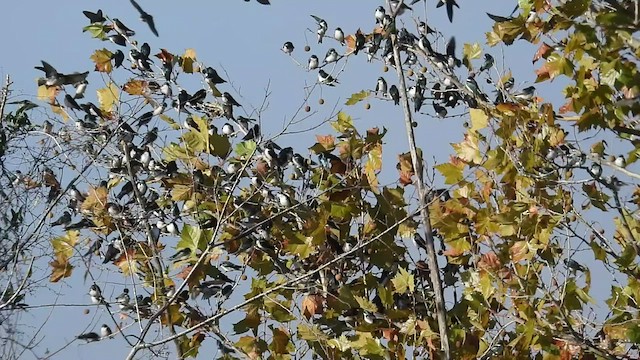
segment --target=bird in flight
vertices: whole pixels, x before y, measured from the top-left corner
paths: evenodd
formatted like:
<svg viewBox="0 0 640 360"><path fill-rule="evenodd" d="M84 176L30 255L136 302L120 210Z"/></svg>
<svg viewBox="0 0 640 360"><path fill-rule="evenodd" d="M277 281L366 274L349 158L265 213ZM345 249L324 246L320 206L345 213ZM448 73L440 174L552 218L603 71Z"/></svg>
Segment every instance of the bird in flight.
<svg viewBox="0 0 640 360"><path fill-rule="evenodd" d="M155 26L154 21L152 16L143 10L135 0L130 0L131 3L136 9L140 14L140 19L147 24L154 35L158 37L159 35Z"/></svg>

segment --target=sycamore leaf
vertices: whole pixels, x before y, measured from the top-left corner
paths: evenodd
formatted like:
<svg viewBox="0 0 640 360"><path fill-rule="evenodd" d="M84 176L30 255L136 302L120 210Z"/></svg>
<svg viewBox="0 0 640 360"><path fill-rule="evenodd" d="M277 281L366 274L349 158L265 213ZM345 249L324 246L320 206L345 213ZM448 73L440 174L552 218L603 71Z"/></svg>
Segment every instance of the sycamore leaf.
<svg viewBox="0 0 640 360"><path fill-rule="evenodd" d="M47 85L43 85L38 87L37 96L38 100L47 102L50 104L55 104L56 102L55 98L60 90L59 88L54 86L50 87L45 86Z"/></svg>
<svg viewBox="0 0 640 360"><path fill-rule="evenodd" d="M90 58L95 64L95 71L101 72L110 73L113 69L111 61L113 55L110 51L105 48L101 50L97 50L92 54Z"/></svg>
<svg viewBox="0 0 640 360"><path fill-rule="evenodd" d="M366 298L358 296L354 296L354 297L360 308L366 311L373 312L375 312L380 311L378 310L376 305Z"/></svg>
<svg viewBox="0 0 640 360"><path fill-rule="evenodd" d="M294 351L294 347L290 340L290 336L286 329L272 328L273 335L271 345L270 343L269 348L273 354L288 354Z"/></svg>
<svg viewBox="0 0 640 360"><path fill-rule="evenodd" d="M124 91L131 95L141 95L145 94L148 88L148 84L146 81L140 80L129 80L123 87Z"/></svg>
<svg viewBox="0 0 640 360"><path fill-rule="evenodd" d="M368 152L368 158L365 164L365 173L371 189L374 193L378 193L378 183L377 174L382 167L382 145L378 143Z"/></svg>
<svg viewBox="0 0 640 360"><path fill-rule="evenodd" d="M351 116L343 112L339 112L335 121L331 121L330 123L334 130L340 133L345 133L355 129L353 123Z"/></svg>
<svg viewBox="0 0 640 360"><path fill-rule="evenodd" d="M196 53L194 49L190 48L185 51L185 52L181 59L182 61L181 66L184 72L187 73L191 73L198 72L199 70L194 64L196 60Z"/></svg>
<svg viewBox="0 0 640 360"><path fill-rule="evenodd" d="M173 61L174 55L168 52L166 49L162 48L161 47L161 52L157 54L153 55L158 58L164 63L172 63Z"/></svg>
<svg viewBox="0 0 640 360"><path fill-rule="evenodd" d="M119 91L116 85L112 81L107 87L97 90L97 95L100 106L100 109L104 111L109 112L113 111L114 106L119 100Z"/></svg>
<svg viewBox="0 0 640 360"><path fill-rule="evenodd" d="M434 166L441 174L441 175L445 177L445 184L455 184L463 179L463 172L464 164L459 163L457 167L454 163L449 162L445 163Z"/></svg>
<svg viewBox="0 0 640 360"><path fill-rule="evenodd" d="M58 256L55 260L49 263L52 269L52 272L50 276L50 282L54 283L66 277L70 277L72 272L73 266L69 263L67 258Z"/></svg>
<svg viewBox="0 0 640 360"><path fill-rule="evenodd" d="M348 100L346 101L345 105L349 106L354 105L368 97L370 92L367 90L362 90L362 91L352 94Z"/></svg>
<svg viewBox="0 0 640 360"><path fill-rule="evenodd" d="M477 131L483 129L487 127L489 118L483 109L470 109L471 131Z"/></svg>
<svg viewBox="0 0 640 360"><path fill-rule="evenodd" d="M184 320L184 315L180 312L181 304L172 304L163 313L161 317L161 324L166 326L173 325L177 325L181 324Z"/></svg>
<svg viewBox="0 0 640 360"><path fill-rule="evenodd" d="M63 118L64 121L66 121L69 117L67 113L60 105L56 104L50 104L52 112L59 115Z"/></svg>
<svg viewBox="0 0 640 360"><path fill-rule="evenodd" d="M392 280L391 280L394 286L394 293L402 294L409 290L410 294L414 292L415 286L414 276L404 269L405 268L399 267L398 271Z"/></svg>
<svg viewBox="0 0 640 360"><path fill-rule="evenodd" d="M534 63L541 58L545 58L553 51L552 47L543 42L539 47L535 54L534 55L532 62Z"/></svg>
<svg viewBox="0 0 640 360"><path fill-rule="evenodd" d="M464 140L460 143L452 145L455 150L460 158L465 161L476 164L480 164L482 160L482 155L478 143L478 139L476 136L472 136L470 133L464 134Z"/></svg>
<svg viewBox="0 0 640 360"><path fill-rule="evenodd" d="M93 38L98 38L102 40L106 40L107 38L106 33L108 33L111 29L109 26L101 23L93 23L93 24L86 26L83 28L83 32L90 32Z"/></svg>
<svg viewBox="0 0 640 360"><path fill-rule="evenodd" d="M85 200L82 204L81 208L85 211L89 211L93 213L101 211L105 209L107 201L108 192L105 187L99 187L97 188L91 188L88 193L88 195Z"/></svg>
<svg viewBox="0 0 640 360"><path fill-rule="evenodd" d="M517 241L511 246L510 251L509 249L513 262L518 262L522 260L527 258L527 255L529 251L528 249L528 245L526 241Z"/></svg>
<svg viewBox="0 0 640 360"><path fill-rule="evenodd" d="M62 260L68 259L72 256L74 251L74 247L78 241L80 232L76 230L71 230L66 232L64 236L57 237L51 240L52 248L53 246L54 253L57 259Z"/></svg>
<svg viewBox="0 0 640 360"><path fill-rule="evenodd" d="M481 46L477 43L473 43L475 44L464 44L463 49L463 57L466 59L470 60L480 58L481 54L482 54L482 50Z"/></svg>
<svg viewBox="0 0 640 360"><path fill-rule="evenodd" d="M234 150L235 150L236 155L241 158L251 156L255 151L257 147L257 146L256 142L252 140L247 140L249 141L244 141L240 142L236 145Z"/></svg>
<svg viewBox="0 0 640 360"><path fill-rule="evenodd" d="M189 224L184 224L182 229L180 241L176 244L176 250L190 249L192 254L196 254L197 250L204 250L211 236L211 232L207 230L203 230L196 226L193 226Z"/></svg>
<svg viewBox="0 0 640 360"><path fill-rule="evenodd" d="M302 311L304 316L308 319L312 317L317 314L322 314L323 310L323 304L324 300L321 295L315 294L310 294L305 297L302 302Z"/></svg>

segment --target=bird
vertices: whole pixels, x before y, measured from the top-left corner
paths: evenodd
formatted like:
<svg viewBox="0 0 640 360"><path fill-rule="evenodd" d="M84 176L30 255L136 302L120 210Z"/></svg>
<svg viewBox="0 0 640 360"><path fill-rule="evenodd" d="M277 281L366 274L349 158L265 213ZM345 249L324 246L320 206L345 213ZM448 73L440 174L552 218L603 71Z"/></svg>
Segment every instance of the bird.
<svg viewBox="0 0 640 360"><path fill-rule="evenodd" d="M115 298L115 302L118 303L119 306L121 310L127 308L130 302L129 288L125 288L122 293Z"/></svg>
<svg viewBox="0 0 640 360"><path fill-rule="evenodd" d="M592 163L588 171L591 175L593 178L598 179L602 174L602 167L600 164L596 163Z"/></svg>
<svg viewBox="0 0 640 360"><path fill-rule="evenodd" d="M334 86L335 83L339 82L330 75L324 71L325 70L320 69L318 75L318 79L319 83L328 85L329 86Z"/></svg>
<svg viewBox="0 0 640 360"><path fill-rule="evenodd" d="M434 30L425 23L427 22L421 21L418 24L417 29L418 27L418 33L421 35L427 35L433 33L435 33L435 30Z"/></svg>
<svg viewBox="0 0 640 360"><path fill-rule="evenodd" d="M107 203L107 211L109 214L112 217L120 215L122 212L122 206L116 203Z"/></svg>
<svg viewBox="0 0 640 360"><path fill-rule="evenodd" d="M92 221L90 219L84 218L83 219L76 223L65 226L65 231L70 230L77 230L91 227L95 228L96 224Z"/></svg>
<svg viewBox="0 0 640 360"><path fill-rule="evenodd" d="M291 201L287 195L280 193L277 194L279 205L282 207L287 208L291 206Z"/></svg>
<svg viewBox="0 0 640 360"><path fill-rule="evenodd" d="M102 9L98 9L96 13L94 13L90 11L83 11L83 14L89 19L90 23L101 23L105 21L106 21L106 19L103 15Z"/></svg>
<svg viewBox="0 0 640 360"><path fill-rule="evenodd" d="M615 158L614 162L614 166L615 165L622 168L626 167L626 161L624 155L619 155Z"/></svg>
<svg viewBox="0 0 640 360"><path fill-rule="evenodd" d="M205 81L210 85L225 83L226 81L219 76L216 70L211 67L208 67L203 70L203 72L205 76ZM171 95L166 95L169 96Z"/></svg>
<svg viewBox="0 0 640 360"><path fill-rule="evenodd" d="M152 120L154 111L149 111L144 113L138 117L137 122L137 126L140 127L146 125Z"/></svg>
<svg viewBox="0 0 640 360"><path fill-rule="evenodd" d="M535 92L535 88L534 86L530 86L525 88L520 92L513 94L513 97L518 100L527 101L531 101L534 97Z"/></svg>
<svg viewBox="0 0 640 360"><path fill-rule="evenodd" d="M483 64L480 68L480 72L482 72L486 70L489 70L494 64L494 59L490 54L486 53L484 55L485 59Z"/></svg>
<svg viewBox="0 0 640 360"><path fill-rule="evenodd" d="M434 110L439 117L443 118L447 116L447 109L444 107L434 102L433 105Z"/></svg>
<svg viewBox="0 0 640 360"><path fill-rule="evenodd" d="M382 77L379 77L376 84L375 91L377 93L381 93L383 96L386 95L388 87L387 86L386 80Z"/></svg>
<svg viewBox="0 0 640 360"><path fill-rule="evenodd" d="M481 92L477 83L475 79L475 74L471 73L467 78L465 82L465 87L475 96L480 96Z"/></svg>
<svg viewBox="0 0 640 360"><path fill-rule="evenodd" d="M166 109L167 105L166 103L162 103L155 107L152 113L153 116L157 116L163 114Z"/></svg>
<svg viewBox="0 0 640 360"><path fill-rule="evenodd" d="M343 45L345 44L345 38L343 30L339 27L337 27L334 31L334 38Z"/></svg>
<svg viewBox="0 0 640 360"><path fill-rule="evenodd" d="M241 106L228 92L224 92L223 95L223 99L224 103L234 106Z"/></svg>
<svg viewBox="0 0 640 360"><path fill-rule="evenodd" d="M135 31L132 30L125 26L119 19L115 18L114 18L112 22L113 22L113 27L115 31L124 36L131 36L135 35Z"/></svg>
<svg viewBox="0 0 640 360"><path fill-rule="evenodd" d="M96 284L95 283L90 286L89 292L88 294L93 297L96 297L101 296L101 291L100 287Z"/></svg>
<svg viewBox="0 0 640 360"><path fill-rule="evenodd" d="M64 103L67 108L73 110L73 111L77 110L81 111L82 109L80 106L70 94L66 94L64 98Z"/></svg>
<svg viewBox="0 0 640 360"><path fill-rule="evenodd" d="M358 30L355 35L355 44L354 55L357 55L360 50L364 49L365 43L366 43L366 39L363 33L359 30Z"/></svg>
<svg viewBox="0 0 640 360"><path fill-rule="evenodd" d="M89 83L85 80L75 84L74 85L76 89L74 96L75 99L79 99L84 98L84 93L86 90L88 84Z"/></svg>
<svg viewBox="0 0 640 360"><path fill-rule="evenodd" d="M44 85L48 87L76 84L86 81L89 71L82 73L75 72L71 74L64 74L60 73L52 66L48 63L42 60L42 66L36 66L35 69L43 71L45 74L45 78L38 79L38 86Z"/></svg>
<svg viewBox="0 0 640 360"><path fill-rule="evenodd" d="M111 262L117 258L120 254L121 250L116 246L116 242L114 241L110 243L109 244L106 251L104 255L103 264L105 264Z"/></svg>
<svg viewBox="0 0 640 360"><path fill-rule="evenodd" d="M412 10L412 8L407 5L403 2L401 7L400 4L400 0L391 0L389 1L391 12L395 12L396 16L400 16L401 15L407 10L413 11Z"/></svg>
<svg viewBox="0 0 640 360"><path fill-rule="evenodd" d="M339 59L339 55L335 49L334 48L330 48L327 52L324 61L325 63L329 63L337 61Z"/></svg>
<svg viewBox="0 0 640 360"><path fill-rule="evenodd" d="M294 51L294 46L292 42L288 41L284 43L282 49L283 52L289 55Z"/></svg>
<svg viewBox="0 0 640 360"><path fill-rule="evenodd" d="M108 36L107 37L111 42L117 45L121 46L126 47L126 38L120 34L116 33Z"/></svg>
<svg viewBox="0 0 640 360"><path fill-rule="evenodd" d="M222 128L222 132L223 134L228 136L234 134L235 132L235 131L232 125L228 123L225 123Z"/></svg>
<svg viewBox="0 0 640 360"><path fill-rule="evenodd" d="M389 90L389 94L395 105L399 105L400 97L399 91L396 85L392 85Z"/></svg>
<svg viewBox="0 0 640 360"><path fill-rule="evenodd" d="M313 70L317 68L318 68L319 62L319 60L317 56L312 54L308 61L308 70Z"/></svg>
<svg viewBox="0 0 640 360"><path fill-rule="evenodd" d="M62 225L66 225L70 223L72 219L72 218L71 214L67 211L65 211L62 216L61 215L58 219L51 223L51 225L52 227Z"/></svg>
<svg viewBox="0 0 640 360"><path fill-rule="evenodd" d="M433 49L430 43L425 34L422 34L418 42L418 47L422 50L428 55L429 55L434 53Z"/></svg>
<svg viewBox="0 0 640 360"><path fill-rule="evenodd" d="M100 340L100 336L97 333L93 332L88 332L77 336L76 338L82 340L84 340L88 342L93 342L98 341Z"/></svg>
<svg viewBox="0 0 640 360"><path fill-rule="evenodd" d="M322 43L323 38L325 35L328 28L328 24L325 20L314 15L311 15L316 21L318 25L317 34L317 41L318 43Z"/></svg>
<svg viewBox="0 0 640 360"><path fill-rule="evenodd" d="M447 63L449 69L452 69L454 66L459 67L461 66L461 60L457 59L455 55L455 51L456 43L455 37L452 36L449 40L446 47Z"/></svg>
<svg viewBox="0 0 640 360"><path fill-rule="evenodd" d="M374 13L375 21L376 19L376 24L382 24L384 18L386 13L385 8L382 6L378 6L375 11Z"/></svg>
<svg viewBox="0 0 640 360"><path fill-rule="evenodd" d="M111 59L114 60L114 67L117 68L118 68L123 64L124 60L124 53L120 50L118 50L112 54Z"/></svg>
<svg viewBox="0 0 640 360"><path fill-rule="evenodd" d="M153 17L142 9L139 5L135 0L130 0L131 3L138 12L139 12L140 16L140 20L146 23L149 27L153 34L157 37L159 36L154 23Z"/></svg>
<svg viewBox="0 0 640 360"><path fill-rule="evenodd" d="M101 327L100 332L101 337L104 338L108 337L112 334L112 330L110 328L107 324L103 324Z"/></svg>
<svg viewBox="0 0 640 360"><path fill-rule="evenodd" d="M564 261L565 265L570 269L575 272L576 271L586 272L587 270L587 268L586 268L573 259L566 259L565 257Z"/></svg>
<svg viewBox="0 0 640 360"><path fill-rule="evenodd" d="M458 4L457 4L455 0L439 0L437 6L436 4L436 8L439 8L446 4L446 9L448 18L451 23L453 20L453 8L454 6L458 8L460 8Z"/></svg>

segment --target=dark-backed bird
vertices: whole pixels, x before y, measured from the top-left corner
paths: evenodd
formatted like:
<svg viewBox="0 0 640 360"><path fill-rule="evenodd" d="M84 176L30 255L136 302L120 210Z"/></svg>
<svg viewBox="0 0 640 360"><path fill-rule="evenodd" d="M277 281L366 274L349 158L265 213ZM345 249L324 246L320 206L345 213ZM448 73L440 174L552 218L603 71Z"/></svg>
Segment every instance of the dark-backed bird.
<svg viewBox="0 0 640 360"><path fill-rule="evenodd" d="M436 8L439 8L446 4L446 8L448 19L449 19L451 23L453 19L453 8L454 6L458 8L460 8L458 4L457 4L455 0L439 0L437 6L436 4Z"/></svg>
<svg viewBox="0 0 640 360"><path fill-rule="evenodd" d="M140 15L140 20L146 23L149 27L153 34L158 37L159 36L154 23L153 17L142 9L139 5L135 0L130 0L131 4L136 8Z"/></svg>
<svg viewBox="0 0 640 360"><path fill-rule="evenodd" d="M83 14L89 19L90 23L100 23L106 21L106 19L103 15L102 9L98 9L96 13L95 13L88 11L83 11Z"/></svg>

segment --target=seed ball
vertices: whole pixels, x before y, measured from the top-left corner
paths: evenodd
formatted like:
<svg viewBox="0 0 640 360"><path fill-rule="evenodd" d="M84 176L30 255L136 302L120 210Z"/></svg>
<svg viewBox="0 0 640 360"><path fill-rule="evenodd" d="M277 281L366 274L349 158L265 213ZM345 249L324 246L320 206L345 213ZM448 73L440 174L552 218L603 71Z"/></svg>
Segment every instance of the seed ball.
<svg viewBox="0 0 640 360"><path fill-rule="evenodd" d="M426 73L427 72L427 68L426 67L422 67L420 70L421 73Z"/></svg>
<svg viewBox="0 0 640 360"><path fill-rule="evenodd" d="M310 112L311 110L310 106L308 104L306 107L305 105L304 111L306 112Z"/></svg>
<svg viewBox="0 0 640 360"><path fill-rule="evenodd" d="M242 274L241 276L241 280L247 280L247 275L246 274Z"/></svg>
<svg viewBox="0 0 640 360"><path fill-rule="evenodd" d="M389 69L388 66L385 65L383 68L383 72L388 72Z"/></svg>
<svg viewBox="0 0 640 360"><path fill-rule="evenodd" d="M319 102L320 105L323 105L325 101L324 100L323 98L320 98L318 102Z"/></svg>
<svg viewBox="0 0 640 360"><path fill-rule="evenodd" d="M368 110L372 107L371 106L370 103L366 103L365 105L365 109Z"/></svg>
<svg viewBox="0 0 640 360"><path fill-rule="evenodd" d="M411 76L415 75L414 74L412 69L408 69L407 72L407 76L411 77Z"/></svg>
<svg viewBox="0 0 640 360"><path fill-rule="evenodd" d="M305 53L306 52L309 52L311 50L310 46L306 45L304 48Z"/></svg>

